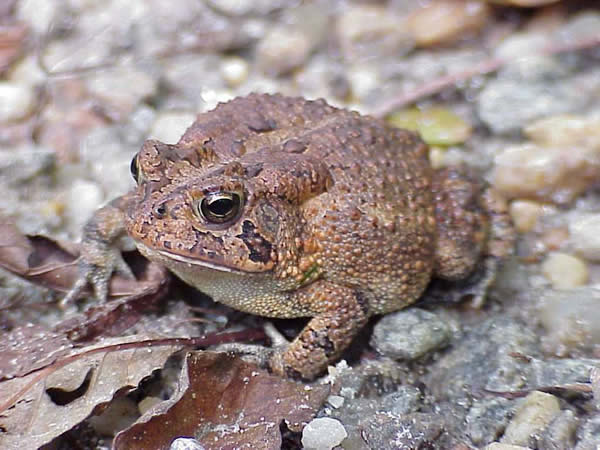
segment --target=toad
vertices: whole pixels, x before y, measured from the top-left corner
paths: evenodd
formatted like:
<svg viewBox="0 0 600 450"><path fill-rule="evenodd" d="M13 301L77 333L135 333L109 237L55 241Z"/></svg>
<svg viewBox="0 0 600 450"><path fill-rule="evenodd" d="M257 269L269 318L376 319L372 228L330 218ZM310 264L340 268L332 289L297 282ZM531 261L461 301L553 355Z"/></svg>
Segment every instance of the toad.
<svg viewBox="0 0 600 450"><path fill-rule="evenodd" d="M419 299L432 277L456 281L470 276L479 265L487 270L476 282L482 293L492 280L496 263L511 251L513 234L504 201L465 170L455 168L433 169L428 160L428 148L416 133L389 126L381 120L331 106L322 100L313 101L276 95L253 94L218 105L214 110L201 114L174 146L153 140L146 141L130 166L138 187L97 211L84 230L79 268L80 276L66 300L73 300L89 282L100 300L106 299L108 280L114 271L133 276L113 244L124 232L132 237L142 255L164 265L180 278L218 301L244 312L274 318L311 317L309 323L287 347L274 349L268 362L273 372L291 377L313 378L340 355L371 316L399 310Z"/></svg>

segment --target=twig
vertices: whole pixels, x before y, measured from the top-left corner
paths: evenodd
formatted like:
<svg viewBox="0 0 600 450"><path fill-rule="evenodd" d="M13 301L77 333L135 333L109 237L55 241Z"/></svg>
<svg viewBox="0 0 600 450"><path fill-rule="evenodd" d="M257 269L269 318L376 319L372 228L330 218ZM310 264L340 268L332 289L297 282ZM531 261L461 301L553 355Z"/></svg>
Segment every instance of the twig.
<svg viewBox="0 0 600 450"><path fill-rule="evenodd" d="M372 115L379 117L383 117L395 110L411 104L421 99L438 93L447 88L455 85L460 82L467 81L475 76L488 74L496 71L505 65L520 58L491 58L466 70L459 72L443 76L427 82L416 89L401 93L396 97L376 107ZM600 35L584 40L566 43L554 43L541 50L543 55L552 55L587 49L600 45Z"/></svg>

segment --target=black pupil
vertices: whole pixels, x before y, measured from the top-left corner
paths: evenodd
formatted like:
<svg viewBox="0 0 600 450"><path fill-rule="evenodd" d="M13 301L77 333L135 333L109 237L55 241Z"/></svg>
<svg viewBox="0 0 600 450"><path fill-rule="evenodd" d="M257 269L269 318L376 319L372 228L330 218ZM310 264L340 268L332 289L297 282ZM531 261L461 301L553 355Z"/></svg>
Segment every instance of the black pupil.
<svg viewBox="0 0 600 450"><path fill-rule="evenodd" d="M208 204L208 208L210 212L214 215L218 217L222 217L226 216L233 210L234 206L234 201L230 198L220 198L214 200Z"/></svg>
<svg viewBox="0 0 600 450"><path fill-rule="evenodd" d="M133 157L133 158L130 165L130 169L132 176L136 182L137 184L138 180L138 170L137 159L137 155Z"/></svg>

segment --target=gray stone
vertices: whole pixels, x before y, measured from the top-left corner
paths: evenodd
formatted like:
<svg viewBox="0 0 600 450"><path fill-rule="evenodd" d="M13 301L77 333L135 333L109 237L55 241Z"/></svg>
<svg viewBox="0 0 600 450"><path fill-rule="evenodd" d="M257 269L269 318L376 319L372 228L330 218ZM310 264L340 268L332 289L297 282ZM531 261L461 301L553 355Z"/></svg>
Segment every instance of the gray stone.
<svg viewBox="0 0 600 450"><path fill-rule="evenodd" d="M433 313L416 308L409 309L386 315L376 324L371 340L371 344L380 354L396 359L414 360L428 353L446 346L449 342L451 337L451 331L447 324L442 321Z"/></svg>

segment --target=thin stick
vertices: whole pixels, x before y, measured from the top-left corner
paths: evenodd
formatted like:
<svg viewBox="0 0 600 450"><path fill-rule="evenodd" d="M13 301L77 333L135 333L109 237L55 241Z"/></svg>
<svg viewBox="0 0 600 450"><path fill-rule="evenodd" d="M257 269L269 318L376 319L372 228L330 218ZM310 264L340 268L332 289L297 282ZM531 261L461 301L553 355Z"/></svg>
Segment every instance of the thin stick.
<svg viewBox="0 0 600 450"><path fill-rule="evenodd" d="M376 107L372 114L378 117L383 117L392 112L405 106L412 104L421 99L439 93L445 89L455 85L460 82L469 80L475 76L488 74L496 71L503 66L520 58L491 58L466 70L452 74L446 75L427 82L416 89L400 93L398 96ZM555 43L548 46L542 50L542 54L551 55L587 49L600 45L600 35L583 40L567 43Z"/></svg>

